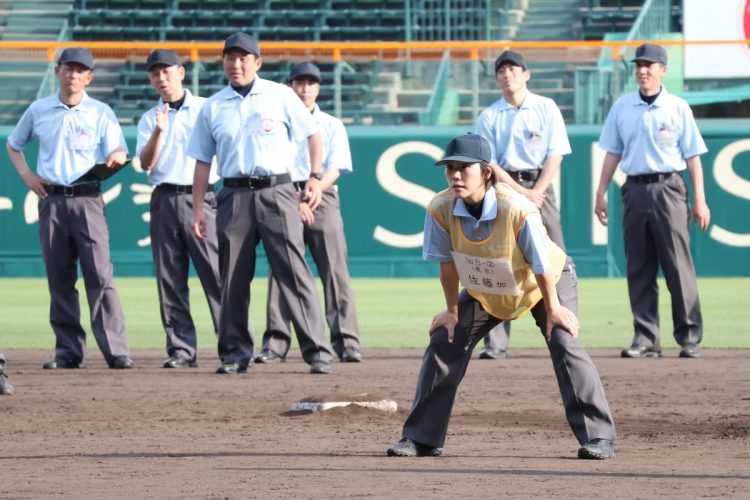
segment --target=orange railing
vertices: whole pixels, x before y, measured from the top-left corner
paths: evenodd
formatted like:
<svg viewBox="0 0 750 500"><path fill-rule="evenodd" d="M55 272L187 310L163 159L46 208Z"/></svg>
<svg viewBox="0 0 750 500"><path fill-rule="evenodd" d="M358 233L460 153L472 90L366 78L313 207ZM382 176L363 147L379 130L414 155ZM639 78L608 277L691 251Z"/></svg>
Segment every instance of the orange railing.
<svg viewBox="0 0 750 500"><path fill-rule="evenodd" d="M628 60L635 47L647 40L619 40L511 41L507 40L491 41L475 41L391 42L328 42L272 41L260 42L263 57L269 61L314 60L345 65L346 61L383 61L404 62L409 65L416 61L433 61L437 64L447 56L451 61L467 61L471 64L466 70L466 89L472 92L471 110L475 117L479 111L479 84L482 73L491 77L493 60L503 50L509 48L520 50L532 64L537 61L566 61L572 65L593 66L601 56L616 61ZM147 54L155 48L170 48L194 63L219 61L223 42L165 42L145 41L141 42L63 41L0 41L0 61L47 61L51 65L64 47L82 46L93 50L96 60L121 61L144 61ZM669 47L683 47L691 45L715 46L750 45L750 40L656 40L652 42ZM331 83L336 91L332 111L338 116L342 115L340 71L337 71ZM39 93L47 93L55 83L53 78L47 78ZM617 97L619 84L602 91L612 99ZM193 89L197 92L199 64L193 67Z"/></svg>
<svg viewBox="0 0 750 500"><path fill-rule="evenodd" d="M454 59L477 60L492 57L502 50L508 48L519 49L578 51L598 51L604 48L611 49L613 58L618 60L626 49L635 47L649 40L612 40L602 41L580 40L546 41L481 41L394 42L331 42L269 41L260 43L264 57L309 57L313 56L335 61L348 58L383 56L389 59L397 59L401 53L408 53L412 59L435 59L435 52L439 53L438 60L447 49ZM144 54L155 48L168 48L188 56L191 61L216 58L220 54L222 42L150 42L54 41L0 41L0 60L18 60L8 54L42 54L47 61L54 61L56 52L66 47L79 46L89 48L100 57L115 59ZM750 44L749 40L656 40L651 42L666 46Z"/></svg>

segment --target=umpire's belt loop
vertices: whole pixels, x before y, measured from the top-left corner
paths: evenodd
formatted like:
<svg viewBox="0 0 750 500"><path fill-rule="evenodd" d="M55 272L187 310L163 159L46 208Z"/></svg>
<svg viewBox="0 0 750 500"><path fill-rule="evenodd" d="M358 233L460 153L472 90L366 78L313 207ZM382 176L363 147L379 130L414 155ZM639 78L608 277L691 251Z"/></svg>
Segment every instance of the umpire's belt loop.
<svg viewBox="0 0 750 500"><path fill-rule="evenodd" d="M291 177L288 173L279 175L263 176L236 177L224 179L224 186L235 188L242 188L261 189L273 187L280 185L286 184L291 182Z"/></svg>

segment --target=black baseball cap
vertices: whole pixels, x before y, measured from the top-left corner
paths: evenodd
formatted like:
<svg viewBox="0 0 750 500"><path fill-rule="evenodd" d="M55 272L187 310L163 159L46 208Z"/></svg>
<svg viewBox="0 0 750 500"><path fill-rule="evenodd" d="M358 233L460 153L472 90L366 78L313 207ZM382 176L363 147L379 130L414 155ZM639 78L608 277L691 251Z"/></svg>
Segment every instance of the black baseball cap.
<svg viewBox="0 0 750 500"><path fill-rule="evenodd" d="M294 64L291 68L289 76L286 82L291 82L294 80L303 76L311 77L321 84L321 76L320 69L314 64L310 62L302 62L300 63Z"/></svg>
<svg viewBox="0 0 750 500"><path fill-rule="evenodd" d="M465 163L490 162L491 152L490 144L482 136L468 132L467 134L454 138L448 144L443 158L434 164L437 165L442 165L450 161L455 161Z"/></svg>
<svg viewBox="0 0 750 500"><path fill-rule="evenodd" d="M146 61L147 71L149 71L156 66L181 66L181 60L177 53L171 50L157 49L150 53Z"/></svg>
<svg viewBox="0 0 750 500"><path fill-rule="evenodd" d="M506 50L496 59L495 64L495 73L499 69L501 65L505 63L509 63L514 65L519 66L524 70L528 70L523 56L519 53L511 50Z"/></svg>
<svg viewBox="0 0 750 500"><path fill-rule="evenodd" d="M667 64L667 51L662 47L654 44L646 43L637 48L635 52L635 56L632 62L645 61L655 63L659 63L666 66Z"/></svg>
<svg viewBox="0 0 750 500"><path fill-rule="evenodd" d="M223 54L233 49L239 49L257 56L260 57L260 51L258 42L254 36L241 32L236 32L227 38L224 45Z"/></svg>
<svg viewBox="0 0 750 500"><path fill-rule="evenodd" d="M58 60L58 64L76 63L82 65L90 70L94 70L94 62L92 54L88 49L77 47L70 47L63 50Z"/></svg>

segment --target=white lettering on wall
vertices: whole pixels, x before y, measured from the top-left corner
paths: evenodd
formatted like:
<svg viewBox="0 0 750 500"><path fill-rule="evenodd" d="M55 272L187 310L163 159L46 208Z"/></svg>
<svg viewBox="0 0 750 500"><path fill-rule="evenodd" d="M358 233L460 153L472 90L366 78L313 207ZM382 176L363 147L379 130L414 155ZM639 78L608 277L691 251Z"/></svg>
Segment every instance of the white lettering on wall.
<svg viewBox="0 0 750 500"><path fill-rule="evenodd" d="M381 187L387 192L398 198L412 202L422 207L426 208L436 193L431 190L420 185L406 180L400 177L396 169L397 159L406 154L422 154L429 157L433 162L439 160L443 154L443 150L435 145L421 141L407 141L388 148L380 157L376 166L376 178ZM423 231L411 234L398 234L379 225L374 228L373 236L375 240L392 247L401 248L410 248L421 247L423 243ZM424 168L430 168L427 162Z"/></svg>
<svg viewBox="0 0 750 500"><path fill-rule="evenodd" d="M750 200L750 181L736 174L733 168L733 160L738 154L750 151L750 138L729 143L716 156L713 167L713 173L717 183L723 190L730 194L746 200ZM710 237L728 246L741 247L750 247L750 233L736 233L723 228L714 223L709 233Z"/></svg>

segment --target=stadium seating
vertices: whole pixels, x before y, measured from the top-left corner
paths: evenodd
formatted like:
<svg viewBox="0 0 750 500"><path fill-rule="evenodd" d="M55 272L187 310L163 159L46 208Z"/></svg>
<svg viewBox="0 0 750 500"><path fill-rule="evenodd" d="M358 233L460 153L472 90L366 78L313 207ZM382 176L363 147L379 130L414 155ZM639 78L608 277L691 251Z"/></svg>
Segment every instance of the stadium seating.
<svg viewBox="0 0 750 500"><path fill-rule="evenodd" d="M580 38L584 40L602 40L607 33L625 33L629 31L637 17L645 0L588 0L587 5L581 9L582 16L580 23Z"/></svg>
<svg viewBox="0 0 750 500"><path fill-rule="evenodd" d="M151 87L145 67L145 58L139 58L125 63L120 74L119 80L115 86L110 102L122 124L129 125L136 124L142 113L155 104L158 99L156 92ZM348 121L353 122L359 120L362 110L366 108L371 100L371 90L376 63L357 63L355 71L343 73L341 78L342 106L342 115ZM226 87L226 78L220 62L204 64L198 72L201 96L208 96ZM331 112L334 108L334 63L319 62L323 83L318 100L321 109ZM284 83L289 73L290 62L265 62L259 74L266 79ZM190 88L192 81L193 64L185 63L187 75L185 85Z"/></svg>
<svg viewBox="0 0 750 500"><path fill-rule="evenodd" d="M75 40L103 40L108 38L117 40L172 41L204 41L221 39L235 31L241 30L255 34L262 40L300 40L304 41L335 40L405 40L406 28L403 0L343 2L332 0L315 1L309 0L101 0L79 0L68 18Z"/></svg>

